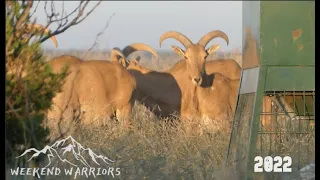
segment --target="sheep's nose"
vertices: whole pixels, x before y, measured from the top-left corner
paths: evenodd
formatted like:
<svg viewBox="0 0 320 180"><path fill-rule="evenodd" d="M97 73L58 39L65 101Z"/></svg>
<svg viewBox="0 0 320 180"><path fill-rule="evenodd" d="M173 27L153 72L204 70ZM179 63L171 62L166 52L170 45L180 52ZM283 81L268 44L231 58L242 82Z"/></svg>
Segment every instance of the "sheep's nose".
<svg viewBox="0 0 320 180"><path fill-rule="evenodd" d="M201 79L200 77L196 77L192 79L197 83L198 83L202 80Z"/></svg>
<svg viewBox="0 0 320 180"><path fill-rule="evenodd" d="M199 83L200 79L201 78L194 78L194 81L198 83Z"/></svg>

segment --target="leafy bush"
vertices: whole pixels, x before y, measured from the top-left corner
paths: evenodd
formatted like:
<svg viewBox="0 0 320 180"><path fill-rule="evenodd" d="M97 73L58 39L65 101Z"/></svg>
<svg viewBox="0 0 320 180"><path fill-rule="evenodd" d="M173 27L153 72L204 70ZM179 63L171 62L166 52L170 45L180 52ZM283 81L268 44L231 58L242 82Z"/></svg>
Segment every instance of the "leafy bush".
<svg viewBox="0 0 320 180"><path fill-rule="evenodd" d="M5 2L7 7L6 20L6 101L5 105L6 143L6 163L12 163L13 158L21 154L25 150L32 147L39 149L44 147L47 142L47 136L50 131L43 126L46 111L51 107L51 100L60 89L67 71L60 74L56 74L52 73L49 67L45 65L43 51L40 46L40 42L36 40L31 41L32 34L37 40L41 35L40 33L36 34L26 31L26 26L30 21L30 15L26 10L28 6L16 1ZM17 27L18 23L21 23L20 27Z"/></svg>

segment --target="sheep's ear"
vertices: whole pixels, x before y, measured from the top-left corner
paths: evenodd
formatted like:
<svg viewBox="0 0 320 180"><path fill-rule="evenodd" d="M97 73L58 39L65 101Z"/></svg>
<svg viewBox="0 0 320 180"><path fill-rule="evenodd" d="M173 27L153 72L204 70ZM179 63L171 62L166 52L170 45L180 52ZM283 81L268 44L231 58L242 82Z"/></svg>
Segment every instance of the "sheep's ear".
<svg viewBox="0 0 320 180"><path fill-rule="evenodd" d="M172 46L172 49L175 53L184 58L186 58L185 53L185 51L180 48L176 46Z"/></svg>
<svg viewBox="0 0 320 180"><path fill-rule="evenodd" d="M129 64L129 61L126 59L122 57L120 57L119 60L120 64L124 67L127 68Z"/></svg>
<svg viewBox="0 0 320 180"><path fill-rule="evenodd" d="M111 52L110 58L111 56L111 61L116 62L117 62L123 65L124 60L124 56L122 52L119 48L113 48Z"/></svg>
<svg viewBox="0 0 320 180"><path fill-rule="evenodd" d="M206 51L208 55L209 55L214 52L218 50L220 46L221 45L213 45L206 50Z"/></svg>

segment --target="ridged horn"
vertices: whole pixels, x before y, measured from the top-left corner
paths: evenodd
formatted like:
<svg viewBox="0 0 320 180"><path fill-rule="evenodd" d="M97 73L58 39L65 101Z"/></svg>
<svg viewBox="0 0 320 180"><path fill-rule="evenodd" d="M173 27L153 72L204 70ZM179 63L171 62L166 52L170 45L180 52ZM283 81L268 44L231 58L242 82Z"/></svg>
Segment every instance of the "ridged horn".
<svg viewBox="0 0 320 180"><path fill-rule="evenodd" d="M198 44L199 44L205 47L212 39L219 37L224 39L227 43L228 46L229 42L229 39L227 35L222 31L218 30L214 30L214 31L209 32L202 37L199 41Z"/></svg>
<svg viewBox="0 0 320 180"><path fill-rule="evenodd" d="M44 29L44 33L46 34L50 34L52 32L47 28L46 28L43 26L39 24L27 24L27 28L30 29L34 28L40 30L40 31ZM56 36L53 36L49 38L53 41L53 42L56 48L58 47L58 43L56 38L54 37Z"/></svg>
<svg viewBox="0 0 320 180"><path fill-rule="evenodd" d="M112 49L111 52L111 61L118 61L117 56L118 55L125 59L126 59L124 55L121 50L117 47L116 47Z"/></svg>
<svg viewBox="0 0 320 180"><path fill-rule="evenodd" d="M185 48L186 48L193 44L189 38L188 38L184 35L178 32L174 31L169 31L165 33L160 37L159 44L160 48L161 46L161 45L164 40L169 38L173 38L180 42Z"/></svg>
<svg viewBox="0 0 320 180"><path fill-rule="evenodd" d="M136 51L144 50L149 52L155 56L157 59L158 57L158 53L151 47L143 43L135 43L131 44L125 47L122 51L124 56L127 57L132 53Z"/></svg>

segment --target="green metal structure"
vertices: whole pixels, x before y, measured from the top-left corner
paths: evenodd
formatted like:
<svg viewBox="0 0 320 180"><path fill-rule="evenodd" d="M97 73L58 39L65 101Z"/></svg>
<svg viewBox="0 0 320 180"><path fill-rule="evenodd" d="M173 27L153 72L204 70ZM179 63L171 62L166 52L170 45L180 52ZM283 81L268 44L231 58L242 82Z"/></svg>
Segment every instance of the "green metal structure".
<svg viewBox="0 0 320 180"><path fill-rule="evenodd" d="M227 158L227 165L234 167L241 179L284 179L282 178L293 179L295 174L299 178L299 170L314 160L314 121L315 73L315 1L250 1L243 3L243 44L242 75L236 111L234 116ZM255 156L279 156L283 157L287 155L292 158L292 173L286 173L254 172Z"/></svg>

